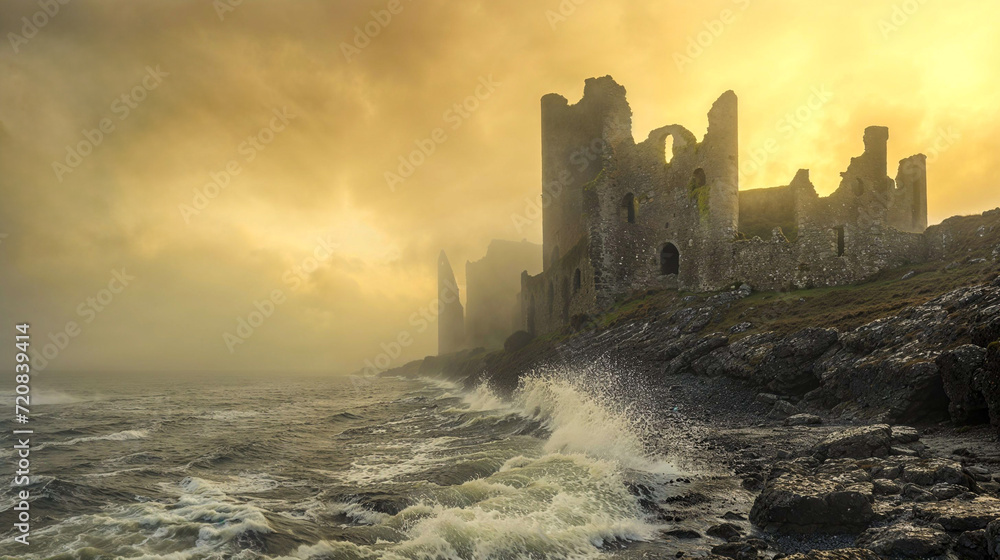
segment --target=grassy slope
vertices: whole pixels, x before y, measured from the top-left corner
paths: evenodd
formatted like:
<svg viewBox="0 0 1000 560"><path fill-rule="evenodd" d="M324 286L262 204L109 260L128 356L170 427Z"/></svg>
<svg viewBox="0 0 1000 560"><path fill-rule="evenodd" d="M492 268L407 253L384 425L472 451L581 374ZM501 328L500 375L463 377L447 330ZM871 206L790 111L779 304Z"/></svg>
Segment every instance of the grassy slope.
<svg viewBox="0 0 1000 560"><path fill-rule="evenodd" d="M781 292L762 292L735 303L721 321L709 325L706 330L723 331L736 324L749 321L754 326L740 336L765 331L789 333L813 326L832 327L842 331L852 329L883 317L891 316L907 307L921 304L957 288L992 281L1000 271L992 258L992 250L1000 240L1000 228L988 229L997 223L997 216L972 216L948 219L943 225L953 234L951 259L927 262L886 271L864 283L845 286ZM654 312L684 305L683 297L694 295L667 291L652 291L626 299L596 319L597 327L603 328L641 319ZM906 281L901 278L911 271L916 273ZM972 263L968 261L980 258L987 259L982 263ZM983 226L988 231L980 236ZM948 265L954 262L958 264L949 269Z"/></svg>

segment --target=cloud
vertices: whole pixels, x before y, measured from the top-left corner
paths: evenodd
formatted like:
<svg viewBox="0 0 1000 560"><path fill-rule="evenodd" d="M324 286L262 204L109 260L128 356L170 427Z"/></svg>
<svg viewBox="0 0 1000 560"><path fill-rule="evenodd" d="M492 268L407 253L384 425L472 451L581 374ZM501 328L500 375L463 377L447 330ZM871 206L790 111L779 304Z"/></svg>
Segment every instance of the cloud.
<svg viewBox="0 0 1000 560"><path fill-rule="evenodd" d="M0 197L1 259L2 316L31 320L39 343L79 317L76 306L106 286L112 269L127 266L138 278L53 361L50 369L356 370L402 331L415 331L412 315L425 309L433 295L435 256L444 247L463 282L461 263L481 257L490 238L541 240L540 223L520 233L509 219L540 191L539 97L553 91L578 100L585 78L610 74L628 88L636 139L664 124L679 123L702 135L708 108L720 92L733 88L740 97L741 161L771 136L780 138L781 149L745 178L743 188L785 184L799 167L809 167L820 190L831 191L850 158L861 152L861 133L868 124L890 125L890 157L896 159L940 145L941 130L959 133L928 167L932 220L1000 205L994 131L1000 123L994 99L1000 50L991 28L1000 6L926 3L900 21L896 2L800 3L717 0L710 2L574 2L570 13L556 1L461 2L401 0L401 9L348 62L343 49L390 5L388 1L243 3L220 19L210 3L186 0L167 4L102 1L67 5L15 53L6 43L0 50ZM231 354L222 339L275 288L287 291L287 300ZM333 235L338 251L293 291L281 275L314 252L319 238ZM394 192L384 177L439 127L448 135ZM785 137L777 122L807 103L815 87L828 87L834 96ZM72 170L58 178L52 167L99 129L103 118L115 124ZM241 168L187 224L181 211L235 161ZM20 20L38 10L31 2L0 6L5 32L20 32ZM427 325L399 361L434 352L436 328ZM475 96L483 78L500 84L457 121L455 107ZM130 97L156 67L168 74L139 101ZM263 132L283 108L295 116L282 131ZM689 63L678 69L674 54L687 53L692 41L704 43ZM887 36L881 22L899 22Z"/></svg>

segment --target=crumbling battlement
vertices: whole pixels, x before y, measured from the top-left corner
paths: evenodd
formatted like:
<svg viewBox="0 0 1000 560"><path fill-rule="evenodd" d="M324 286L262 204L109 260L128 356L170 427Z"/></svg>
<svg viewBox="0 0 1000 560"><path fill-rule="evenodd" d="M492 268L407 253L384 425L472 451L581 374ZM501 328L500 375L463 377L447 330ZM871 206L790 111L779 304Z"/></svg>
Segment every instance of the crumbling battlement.
<svg viewBox="0 0 1000 560"><path fill-rule="evenodd" d="M550 202L543 210L543 272L536 276L521 274L521 326L531 332L546 332L568 324L574 316L592 313L630 292L658 288L709 291L744 282L758 289L787 289L857 282L888 268L926 259L927 243L921 234L927 228L926 158L919 154L900 161L895 181L887 175L888 128L873 126L864 130L862 155L852 158L837 190L828 197L819 198L806 170L800 170L787 186L739 192L738 177L738 99L733 91L724 92L708 111L708 131L700 142L692 132L677 124L657 128L637 145L631 132L631 113L624 88L609 77L587 79L582 100L571 106L564 97L550 93L541 100L543 193ZM669 156L666 152L667 138L673 139Z"/></svg>

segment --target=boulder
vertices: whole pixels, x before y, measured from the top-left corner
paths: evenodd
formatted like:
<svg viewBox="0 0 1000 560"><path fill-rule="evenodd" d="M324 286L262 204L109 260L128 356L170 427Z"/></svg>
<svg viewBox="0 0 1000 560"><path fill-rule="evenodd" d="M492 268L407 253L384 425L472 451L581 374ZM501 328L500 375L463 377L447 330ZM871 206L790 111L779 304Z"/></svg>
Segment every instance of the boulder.
<svg viewBox="0 0 1000 560"><path fill-rule="evenodd" d="M893 442L890 426L883 424L851 428L831 434L821 442L814 447L813 452L816 456L823 458L835 458L846 457L855 458L884 457L889 455Z"/></svg>
<svg viewBox="0 0 1000 560"><path fill-rule="evenodd" d="M995 560L1000 558L1000 519L988 522L985 533L988 557Z"/></svg>
<svg viewBox="0 0 1000 560"><path fill-rule="evenodd" d="M954 551L962 558L970 560L989 560L988 544L986 530L967 531L960 534L955 541L954 547Z"/></svg>
<svg viewBox="0 0 1000 560"><path fill-rule="evenodd" d="M750 521L762 529L784 533L853 533L865 529L875 517L872 507L873 488L868 474L854 465L822 465L817 468L811 468L800 462L781 462L773 468L760 495L756 498L750 513Z"/></svg>
<svg viewBox="0 0 1000 560"><path fill-rule="evenodd" d="M732 540L737 539L742 536L743 531L735 524L726 522L712 526L705 531L707 535L729 541Z"/></svg>
<svg viewBox="0 0 1000 560"><path fill-rule="evenodd" d="M885 557L924 559L941 555L948 551L951 539L946 533L938 528L916 526L908 523L902 523L885 527L868 529L857 538L855 545L869 549Z"/></svg>

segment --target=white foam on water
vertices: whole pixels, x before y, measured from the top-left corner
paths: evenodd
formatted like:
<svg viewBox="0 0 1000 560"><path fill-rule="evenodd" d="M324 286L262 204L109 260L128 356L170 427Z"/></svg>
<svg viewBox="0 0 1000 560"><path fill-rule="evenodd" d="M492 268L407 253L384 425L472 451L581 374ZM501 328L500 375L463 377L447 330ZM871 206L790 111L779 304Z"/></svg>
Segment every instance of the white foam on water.
<svg viewBox="0 0 1000 560"><path fill-rule="evenodd" d="M443 465L445 460L442 454L448 444L456 439L450 436L412 441L403 441L379 446L379 452L364 457L352 462L350 469L340 474L340 478L347 483L363 487L370 484L395 480L403 476L425 471L433 467Z"/></svg>
<svg viewBox="0 0 1000 560"><path fill-rule="evenodd" d="M641 541L654 539L663 527L649 518L628 488L626 472L643 471L654 474L676 471L670 464L649 456L643 444L642 421L629 415L635 412L627 406L617 406L612 398L591 392L572 382L551 376L526 379L511 401L505 402L483 387L463 398L465 406L455 412L487 412L504 418L514 412L542 424L551 435L530 454L510 458L494 474L453 486L433 488L420 502L392 516L373 512L355 504L345 505L342 513L355 516L359 524L388 526L406 535L399 541L366 546L326 541L300 548L286 559L310 560L324 558L404 560L525 558L584 559L601 557L603 545L617 541ZM380 479L391 480L400 473L428 469L429 461L413 460L395 465L374 461L363 482L369 483L375 478L369 474L381 466L387 468ZM425 454L440 450L440 440L422 443Z"/></svg>
<svg viewBox="0 0 1000 560"><path fill-rule="evenodd" d="M136 430L126 430L100 436L90 436L82 437L60 442L46 442L37 447L39 450L49 446L55 446L60 447L78 445L76 444L98 441L129 441L133 440L144 439L149 436L150 431L145 429L138 429Z"/></svg>

